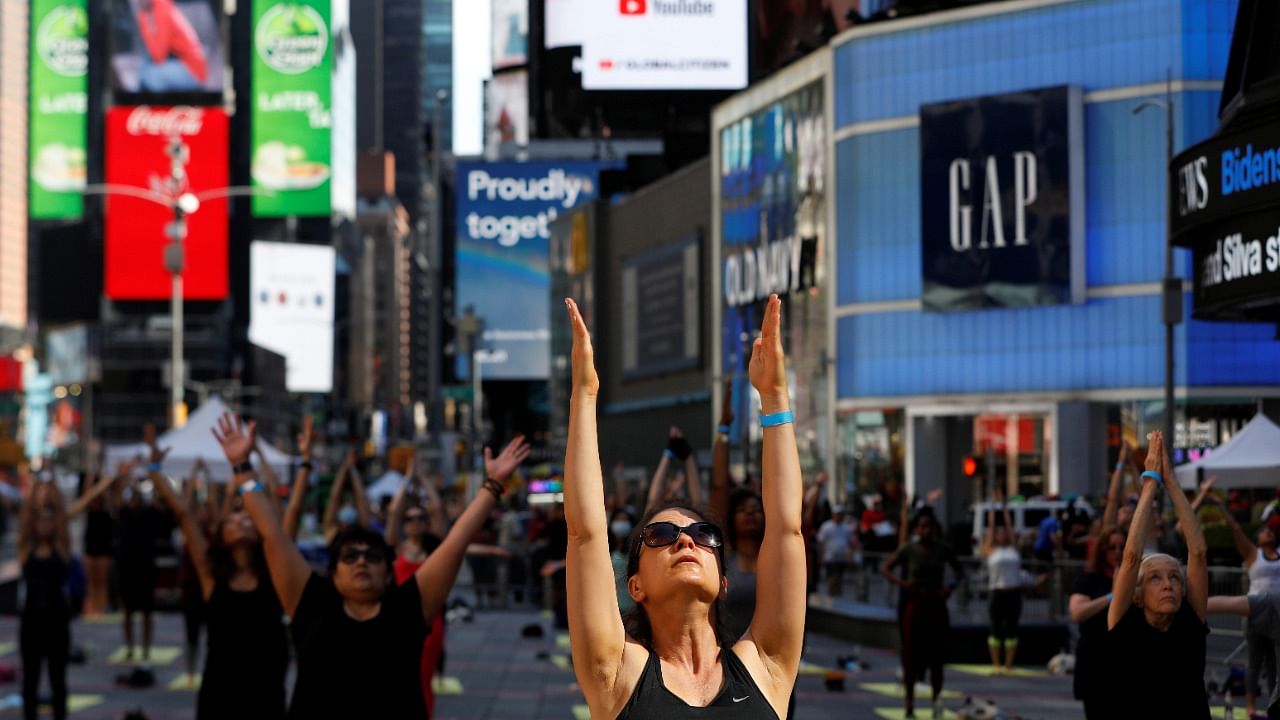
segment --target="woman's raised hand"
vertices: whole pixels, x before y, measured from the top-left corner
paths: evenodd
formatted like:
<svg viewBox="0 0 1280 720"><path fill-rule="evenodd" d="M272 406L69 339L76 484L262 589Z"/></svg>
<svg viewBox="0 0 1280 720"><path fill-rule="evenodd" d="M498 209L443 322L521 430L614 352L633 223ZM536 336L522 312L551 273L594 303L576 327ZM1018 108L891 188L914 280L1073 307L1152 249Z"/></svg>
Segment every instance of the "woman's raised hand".
<svg viewBox="0 0 1280 720"><path fill-rule="evenodd" d="M1163 469L1164 459L1163 440L1163 435L1161 431L1153 431L1149 437L1150 440L1147 455L1145 461L1145 470L1160 473Z"/></svg>
<svg viewBox="0 0 1280 720"><path fill-rule="evenodd" d="M755 340L749 366L749 375L751 383L760 395L763 414L771 414L789 409L788 389L785 367L785 357L782 344L780 325L780 312L781 302L775 293L768 300L760 336Z"/></svg>
<svg viewBox="0 0 1280 720"><path fill-rule="evenodd" d="M574 394L581 392L590 397L597 397L599 390L599 380L594 363L594 355L590 337L584 320L575 301L569 297L565 300L573 335L572 358L572 390Z"/></svg>
<svg viewBox="0 0 1280 720"><path fill-rule="evenodd" d="M253 420L246 424L238 417L230 412L226 412L218 420L218 427L212 431L215 437L222 447L227 459L233 466L242 464L247 461L254 446L256 437L256 424Z"/></svg>

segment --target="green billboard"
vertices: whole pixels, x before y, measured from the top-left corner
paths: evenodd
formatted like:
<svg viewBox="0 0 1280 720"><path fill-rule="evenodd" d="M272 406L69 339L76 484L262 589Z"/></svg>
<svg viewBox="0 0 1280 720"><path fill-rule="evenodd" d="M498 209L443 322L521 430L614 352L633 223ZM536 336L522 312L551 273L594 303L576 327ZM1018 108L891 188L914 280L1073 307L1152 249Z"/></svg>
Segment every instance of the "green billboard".
<svg viewBox="0 0 1280 720"><path fill-rule="evenodd" d="M36 220L76 220L82 216L87 166L86 135L88 45L88 19L85 0L32 0L30 51L30 193L29 214Z"/></svg>
<svg viewBox="0 0 1280 720"><path fill-rule="evenodd" d="M253 213L260 217L305 216L328 216L331 209L331 135L332 53L329 0L253 0L252 150L251 171L254 189Z"/></svg>

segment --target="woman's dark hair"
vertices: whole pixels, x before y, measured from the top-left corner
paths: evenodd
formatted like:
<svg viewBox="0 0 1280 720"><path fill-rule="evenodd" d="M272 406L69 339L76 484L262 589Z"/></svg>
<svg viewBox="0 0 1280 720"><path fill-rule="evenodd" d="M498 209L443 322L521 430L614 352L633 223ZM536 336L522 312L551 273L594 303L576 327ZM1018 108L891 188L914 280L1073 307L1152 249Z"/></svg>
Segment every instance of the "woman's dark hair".
<svg viewBox="0 0 1280 720"><path fill-rule="evenodd" d="M371 549L380 549L383 553L388 574L393 572L394 554L393 549L387 544L383 535L357 524L346 527L338 532L328 547L327 554L327 564L329 575L332 576L338 563L339 557L343 548L349 545L365 545Z"/></svg>
<svg viewBox="0 0 1280 720"><path fill-rule="evenodd" d="M1110 526L1102 529L1097 536L1091 552L1086 560L1085 571L1091 573L1104 575L1107 569L1107 551L1111 536L1118 534L1127 540L1127 536L1119 526Z"/></svg>
<svg viewBox="0 0 1280 720"><path fill-rule="evenodd" d="M232 519L230 514L214 524L208 548L208 556L215 583L229 582L236 570L234 559L230 548L222 539L223 526ZM270 582L269 570L266 562L262 542L258 541L254 545L252 552L252 569L260 582Z"/></svg>
<svg viewBox="0 0 1280 720"><path fill-rule="evenodd" d="M724 532L726 536L727 545L736 550L737 539L735 521L736 514L740 507L747 502L753 500L759 504L763 516L763 501L759 494L748 488L740 487L732 492L729 497L727 511L727 516L724 520Z"/></svg>
<svg viewBox="0 0 1280 720"><path fill-rule="evenodd" d="M628 541L628 554L625 580L628 580L639 572L640 556L644 545L641 535L645 526L651 523L656 515L668 510L678 510L689 513L702 521L715 523L715 519L708 511L690 507L686 504L671 503L660 505L648 511L634 527ZM628 635L648 649L652 650L652 630L646 612L640 604L636 603L633 609L623 615L624 625ZM731 646L736 639L731 636L728 626L724 595L720 592L712 607L712 622L718 645L723 648ZM716 549L717 567L721 582L725 576L724 545Z"/></svg>

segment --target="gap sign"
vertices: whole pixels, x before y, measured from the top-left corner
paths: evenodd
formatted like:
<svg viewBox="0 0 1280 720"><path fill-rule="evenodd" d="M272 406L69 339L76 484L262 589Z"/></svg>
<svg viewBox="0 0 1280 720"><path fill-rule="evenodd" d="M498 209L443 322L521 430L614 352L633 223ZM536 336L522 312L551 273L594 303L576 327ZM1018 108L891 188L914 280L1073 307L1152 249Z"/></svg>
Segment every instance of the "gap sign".
<svg viewBox="0 0 1280 720"><path fill-rule="evenodd" d="M1083 301L1084 292L1083 151L1082 99L1079 88L1060 87L922 106L920 110L923 305L926 310L947 311L999 307L1021 307Z"/></svg>

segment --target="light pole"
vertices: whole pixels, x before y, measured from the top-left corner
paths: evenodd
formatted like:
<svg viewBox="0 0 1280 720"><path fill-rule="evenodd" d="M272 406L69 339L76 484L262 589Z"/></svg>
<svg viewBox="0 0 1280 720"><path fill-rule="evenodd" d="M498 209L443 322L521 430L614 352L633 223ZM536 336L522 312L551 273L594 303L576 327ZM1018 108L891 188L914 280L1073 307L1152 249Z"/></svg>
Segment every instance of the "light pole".
<svg viewBox="0 0 1280 720"><path fill-rule="evenodd" d="M1166 190L1165 217L1166 227L1165 250L1165 269L1162 285L1162 321L1165 326L1165 377L1164 392L1165 412L1164 433L1169 447L1176 447L1174 389L1175 375L1174 328L1182 322L1183 303L1182 280L1174 275L1173 258L1173 248L1171 240L1171 200L1169 192L1169 183L1166 176L1164 183ZM1166 100L1148 100L1141 103L1132 110L1135 115L1150 107L1165 109L1166 114L1166 174L1174 156L1174 104L1172 96L1171 69L1167 74Z"/></svg>
<svg viewBox="0 0 1280 720"><path fill-rule="evenodd" d="M210 200L240 196L273 195L271 191L242 186L217 188L196 193L189 192L186 166L190 158L190 149L177 134L168 138L165 151L170 159L170 176L166 178L162 191L117 184L90 185L85 188L84 194L104 196L115 195L131 197L148 201L170 208L174 219L166 226L165 233L169 240L164 253L164 267L171 275L171 353L169 418L171 429L185 424L183 369L184 365L183 347L184 337L183 298L183 273L185 269L185 241L187 237L187 217L198 211L202 203Z"/></svg>

